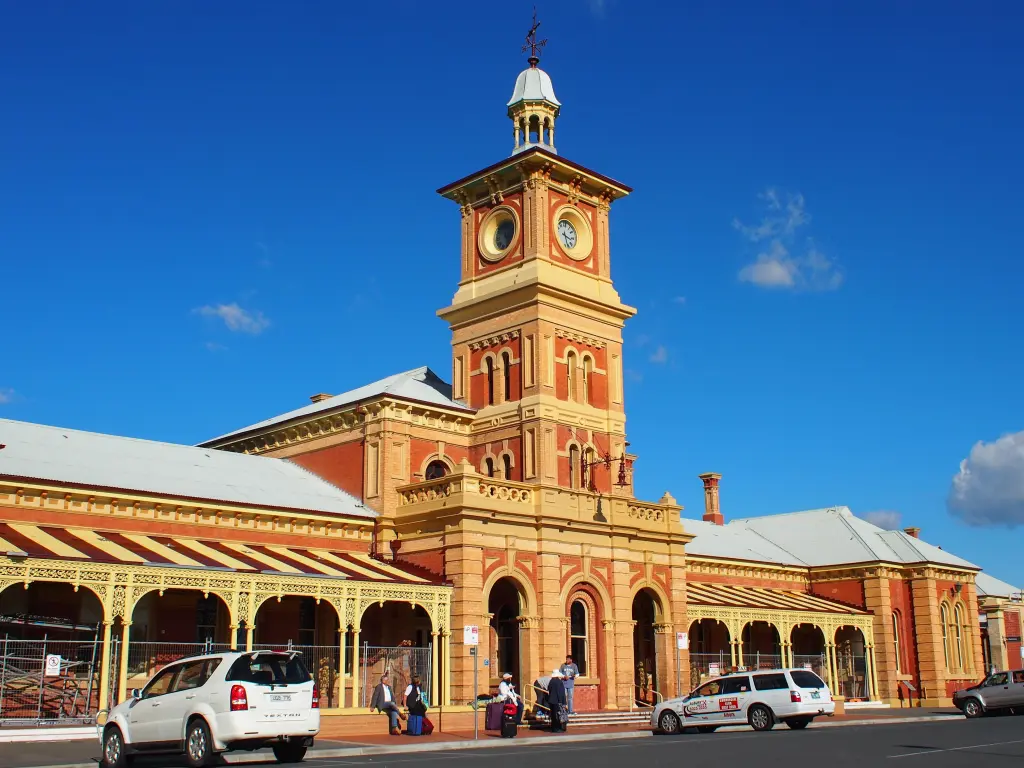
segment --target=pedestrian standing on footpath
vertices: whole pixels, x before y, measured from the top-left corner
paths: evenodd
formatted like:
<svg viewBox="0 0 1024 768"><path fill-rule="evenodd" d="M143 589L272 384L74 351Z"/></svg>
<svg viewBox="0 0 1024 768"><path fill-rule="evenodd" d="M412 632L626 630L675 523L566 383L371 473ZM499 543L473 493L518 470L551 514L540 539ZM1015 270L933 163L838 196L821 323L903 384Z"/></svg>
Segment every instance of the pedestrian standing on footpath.
<svg viewBox="0 0 1024 768"><path fill-rule="evenodd" d="M568 710L569 714L576 714L574 706L574 688L575 678L580 676L579 667L575 664L572 655L567 655L565 662L560 667L563 683L566 693Z"/></svg>
<svg viewBox="0 0 1024 768"><path fill-rule="evenodd" d="M565 730L568 722L568 714L566 694L566 689L563 683L560 668L552 672L548 688L547 702L551 710L551 732L560 732Z"/></svg>

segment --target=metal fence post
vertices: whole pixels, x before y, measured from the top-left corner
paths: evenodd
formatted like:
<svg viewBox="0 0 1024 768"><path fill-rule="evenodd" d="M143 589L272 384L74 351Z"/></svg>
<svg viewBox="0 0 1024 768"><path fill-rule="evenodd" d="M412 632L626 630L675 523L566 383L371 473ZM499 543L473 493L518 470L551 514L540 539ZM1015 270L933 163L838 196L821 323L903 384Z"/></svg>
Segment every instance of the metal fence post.
<svg viewBox="0 0 1024 768"><path fill-rule="evenodd" d="M0 716L2 716L4 700L7 661L9 657L8 647L9 649L9 634L5 632L4 643L3 657L0 661Z"/></svg>

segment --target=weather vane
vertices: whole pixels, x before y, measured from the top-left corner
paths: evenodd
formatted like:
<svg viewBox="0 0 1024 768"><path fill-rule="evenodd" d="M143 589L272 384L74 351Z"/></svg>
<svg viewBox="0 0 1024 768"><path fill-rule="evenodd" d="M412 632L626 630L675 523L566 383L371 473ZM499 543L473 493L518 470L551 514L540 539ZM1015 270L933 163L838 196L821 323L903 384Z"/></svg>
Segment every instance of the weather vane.
<svg viewBox="0 0 1024 768"><path fill-rule="evenodd" d="M522 52L530 51L530 56L528 59L532 66L539 62L538 54L548 42L547 39L537 41L536 34L540 24L537 20L536 6L534 7L533 18L533 24L526 37L526 44L522 47Z"/></svg>

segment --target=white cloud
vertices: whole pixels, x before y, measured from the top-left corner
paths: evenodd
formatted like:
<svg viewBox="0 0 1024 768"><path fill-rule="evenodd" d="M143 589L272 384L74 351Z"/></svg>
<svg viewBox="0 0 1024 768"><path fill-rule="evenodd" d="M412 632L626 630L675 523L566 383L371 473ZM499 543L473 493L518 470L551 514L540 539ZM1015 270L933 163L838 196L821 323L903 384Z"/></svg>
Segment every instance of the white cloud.
<svg viewBox="0 0 1024 768"><path fill-rule="evenodd" d="M216 317L222 319L229 330L236 332L241 332L256 335L260 334L270 325L270 321L259 311L252 312L242 308L236 303L228 304L208 305L198 308L194 312L206 317Z"/></svg>
<svg viewBox="0 0 1024 768"><path fill-rule="evenodd" d="M809 238L801 239L797 237L799 231L811 221L802 194L787 195L784 200L777 190L770 188L759 196L766 211L759 224L747 225L735 218L732 226L752 243L758 244L760 250L753 262L743 267L738 274L738 279L761 287L773 289L826 291L836 289L843 283L843 274L836 263L820 251Z"/></svg>
<svg viewBox="0 0 1024 768"><path fill-rule="evenodd" d="M886 530L901 530L902 515L899 511L885 510L877 510L864 513L858 516L870 523Z"/></svg>
<svg viewBox="0 0 1024 768"><path fill-rule="evenodd" d="M1024 524L1024 431L1003 436L991 443L979 441L972 448L968 457L961 462L959 471L953 478L947 502L948 511L971 525L980 526L1002 526L1013 527Z"/></svg>
<svg viewBox="0 0 1024 768"><path fill-rule="evenodd" d="M15 391L10 388L0 388L0 405L9 403L13 401L15 396Z"/></svg>
<svg viewBox="0 0 1024 768"><path fill-rule="evenodd" d="M668 360L668 353L666 347L659 344L649 358L650 362L658 364L665 364Z"/></svg>

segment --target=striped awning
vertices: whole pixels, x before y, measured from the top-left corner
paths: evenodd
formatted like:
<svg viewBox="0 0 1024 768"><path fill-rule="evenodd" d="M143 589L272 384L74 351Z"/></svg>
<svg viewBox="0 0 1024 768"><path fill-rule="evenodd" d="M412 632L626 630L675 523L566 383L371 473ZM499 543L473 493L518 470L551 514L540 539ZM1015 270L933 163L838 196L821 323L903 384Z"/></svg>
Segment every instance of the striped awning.
<svg viewBox="0 0 1024 768"><path fill-rule="evenodd" d="M866 614L867 612L854 607L802 591L724 584L715 584L688 582L686 587L688 604L727 607L768 609L840 614Z"/></svg>
<svg viewBox="0 0 1024 768"><path fill-rule="evenodd" d="M156 535L102 531L84 528L48 526L9 522L0 524L0 555L169 567L213 568L245 572L342 578L367 581L422 584L439 583L440 579L411 566L388 563L371 558L368 553L289 547L277 545L244 543L227 540L204 540Z"/></svg>

